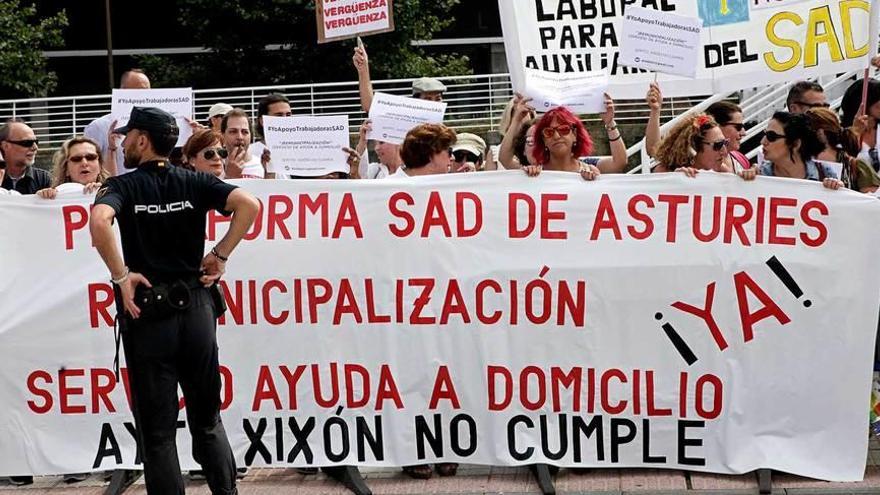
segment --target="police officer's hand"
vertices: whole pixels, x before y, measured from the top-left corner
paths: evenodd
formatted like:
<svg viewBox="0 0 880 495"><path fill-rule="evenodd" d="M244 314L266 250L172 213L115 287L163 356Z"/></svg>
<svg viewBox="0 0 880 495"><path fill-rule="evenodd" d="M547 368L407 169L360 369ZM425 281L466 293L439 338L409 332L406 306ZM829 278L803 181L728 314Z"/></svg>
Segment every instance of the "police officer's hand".
<svg viewBox="0 0 880 495"><path fill-rule="evenodd" d="M151 289L152 286L148 279L142 274L131 271L124 281L119 285L122 296L124 307L127 313L134 319L140 318L140 309L136 304L134 300L134 296L137 286L142 284Z"/></svg>
<svg viewBox="0 0 880 495"><path fill-rule="evenodd" d="M200 282L206 287L212 286L225 272L225 262L221 260L210 252L203 259L201 263L201 270L203 275L200 278Z"/></svg>

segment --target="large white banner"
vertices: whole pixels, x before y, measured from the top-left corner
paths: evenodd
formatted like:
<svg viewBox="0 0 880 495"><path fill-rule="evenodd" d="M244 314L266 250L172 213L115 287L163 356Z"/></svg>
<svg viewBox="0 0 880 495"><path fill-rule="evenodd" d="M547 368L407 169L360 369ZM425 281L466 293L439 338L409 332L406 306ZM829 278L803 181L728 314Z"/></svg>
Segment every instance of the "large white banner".
<svg viewBox="0 0 880 495"><path fill-rule="evenodd" d="M714 93L815 76L840 73L868 67L869 57L877 52L876 36L871 37L871 20L880 16L880 3L866 0L813 0L809 1L749 0L649 0L578 2L570 0L538 0L534 1L498 0L509 68L515 89L523 88L523 67L556 72L577 72L607 70L611 76L611 95L616 98L643 98L653 74L621 65L619 59L622 23L626 6L648 8L703 20L701 58L695 79L661 75L659 80L675 82L663 85L664 93L672 96Z"/></svg>
<svg viewBox="0 0 880 495"><path fill-rule="evenodd" d="M341 465L396 466L441 460L492 465L552 464L570 466L671 468L740 474L762 467L838 482L860 480L865 470L869 391L880 288L876 265L880 203L872 196L824 189L817 183L763 177L750 184L730 175L701 174L694 180L677 173L645 177L606 176L588 183L575 174L544 172L537 180L514 172L376 181L241 181L262 200L262 213L230 260L224 282L230 307L218 329L223 381L223 419L240 466ZM112 375L114 307L105 269L89 242L87 200L1 196L0 201L0 401L0 475L44 474L134 467L138 463L123 369L121 385ZM208 248L226 232L229 220L211 213L206 234ZM182 410L179 449L183 468L194 468Z"/></svg>

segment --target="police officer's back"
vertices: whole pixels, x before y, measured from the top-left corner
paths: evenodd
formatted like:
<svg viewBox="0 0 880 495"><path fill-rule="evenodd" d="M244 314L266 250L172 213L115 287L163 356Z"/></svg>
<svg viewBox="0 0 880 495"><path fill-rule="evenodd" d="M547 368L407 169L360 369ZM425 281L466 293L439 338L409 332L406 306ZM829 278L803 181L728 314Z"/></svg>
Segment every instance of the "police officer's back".
<svg viewBox="0 0 880 495"><path fill-rule="evenodd" d="M140 438L148 493L173 494L185 492L175 445L178 383L184 392L188 427L193 436L193 456L203 466L212 494L235 494L235 463L219 414L220 397L219 362L216 344L216 319L222 311L222 297L213 285L225 271L225 261L254 220L259 205L251 195L212 176L175 167L166 160L179 135L174 117L160 109L135 107L127 125L117 131L127 135L123 143L126 168L137 167L137 171L110 179L99 192L89 221L94 244L107 265L117 289L117 305L132 397L132 407ZM227 235L203 258L206 212L211 209L233 212ZM124 262L117 249L111 224L115 218L119 221Z"/></svg>

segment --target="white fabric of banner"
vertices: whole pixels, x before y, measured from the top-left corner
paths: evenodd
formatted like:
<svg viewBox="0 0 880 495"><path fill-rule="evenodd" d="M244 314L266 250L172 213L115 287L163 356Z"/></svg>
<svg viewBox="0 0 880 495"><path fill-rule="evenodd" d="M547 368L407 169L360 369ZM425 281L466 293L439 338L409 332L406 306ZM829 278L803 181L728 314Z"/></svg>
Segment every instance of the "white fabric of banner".
<svg viewBox="0 0 880 495"><path fill-rule="evenodd" d="M588 183L575 174L546 172L534 180L516 171L381 181L238 181L262 200L263 209L253 231L232 255L224 281L230 306L218 328L224 404L223 419L240 466L329 465L400 466L440 460L493 465L553 464L604 467L657 467L739 474L766 467L825 480L861 480L866 462L868 405L880 290L876 261L880 204L874 196L825 189L816 183L763 177L749 183L728 174L605 176ZM106 270L89 242L87 196L44 200L31 196L1 196L0 205L0 399L0 475L47 474L135 467L134 431L125 390L113 377L113 308ZM182 428L177 440L183 469L194 468L188 432ZM208 250L229 226L219 214L209 216Z"/></svg>

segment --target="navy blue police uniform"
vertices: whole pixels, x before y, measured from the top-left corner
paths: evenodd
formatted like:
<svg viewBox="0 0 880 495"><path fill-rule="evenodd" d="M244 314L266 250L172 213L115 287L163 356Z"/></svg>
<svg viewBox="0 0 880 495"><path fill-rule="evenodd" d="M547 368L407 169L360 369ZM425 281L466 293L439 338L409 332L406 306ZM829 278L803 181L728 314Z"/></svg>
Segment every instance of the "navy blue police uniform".
<svg viewBox="0 0 880 495"><path fill-rule="evenodd" d="M216 320L225 309L218 287L206 288L198 281L205 245L206 214L211 209L223 211L228 196L235 187L207 174L194 172L174 166L164 159L142 163L131 173L109 179L99 192L95 203L107 205L114 209L119 226L124 260L130 271L143 274L152 284L152 289L139 285L135 293L135 303L142 311L137 320L126 314L117 289L118 318L132 397L132 408L138 431L148 494L184 494L184 487L176 447L179 384L185 399L186 423L192 436L193 458L202 465L212 494L235 494L235 461L220 416L220 383ZM133 129L177 128L170 114L151 108L136 108L123 132Z"/></svg>

